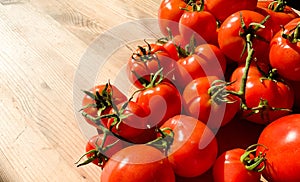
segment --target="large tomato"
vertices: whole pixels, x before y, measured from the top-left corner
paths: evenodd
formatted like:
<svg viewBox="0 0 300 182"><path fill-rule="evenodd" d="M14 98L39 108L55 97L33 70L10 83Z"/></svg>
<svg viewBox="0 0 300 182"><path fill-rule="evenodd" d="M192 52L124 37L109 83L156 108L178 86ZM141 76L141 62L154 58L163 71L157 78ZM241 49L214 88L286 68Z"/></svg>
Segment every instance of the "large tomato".
<svg viewBox="0 0 300 182"><path fill-rule="evenodd" d="M165 157L161 151L151 146L143 145L134 145L125 148L121 150L111 157L111 158L106 164L101 174L101 182L118 182L116 181L125 182L154 182L152 181L161 182L175 182L175 176L172 168L166 157Z"/></svg>
<svg viewBox="0 0 300 182"><path fill-rule="evenodd" d="M257 4L257 0L205 0L205 3L207 7L207 10L211 12L217 19L218 20L222 22L229 16L234 13L241 10L254 10Z"/></svg>
<svg viewBox="0 0 300 182"><path fill-rule="evenodd" d="M138 105L142 107L149 115L148 116L148 124L150 128L155 127L160 127L165 121L171 117L172 117L181 113L182 106L180 93L175 86L168 82L162 82L157 84L151 85L138 93L136 101Z"/></svg>
<svg viewBox="0 0 300 182"><path fill-rule="evenodd" d="M171 118L164 123L161 128L171 128L174 133L174 139L173 143L170 148L168 158L176 174L180 176L187 177L193 177L198 176L204 173L209 170L212 166L216 158L218 150L217 147L217 141L214 134L205 124L194 118L189 116L182 115L178 115Z"/></svg>
<svg viewBox="0 0 300 182"><path fill-rule="evenodd" d="M298 160L300 157L300 152L299 148L300 144L300 114L293 114L286 116L282 117L276 120L267 126L262 132L257 143L265 145L269 149L265 151L264 147L257 150L257 154L261 152L266 152L266 167L263 173L264 178L270 181L294 181L292 182L300 181L300 177L299 173L300 169L300 161Z"/></svg>
<svg viewBox="0 0 300 182"><path fill-rule="evenodd" d="M208 125L211 129L215 129L226 124L231 121L239 110L240 106L239 99L230 96L224 95L223 96L218 94L214 95L213 91L210 92L210 88L213 86L212 83L213 82L220 79L214 76L210 76L206 77L201 77L194 80L187 85L184 90L182 95L183 101L184 111L187 115L192 116L198 119ZM224 101L217 100L221 97ZM225 99L227 99L229 103L225 103Z"/></svg>
<svg viewBox="0 0 300 182"><path fill-rule="evenodd" d="M268 0L266 1L258 1L256 10L255 11L265 16L270 15L269 21L273 22L272 23L272 27L275 34L276 33L281 29L281 26L283 26L292 20L300 16L290 7L286 5L284 1L279 2L279 3L273 0Z"/></svg>
<svg viewBox="0 0 300 182"><path fill-rule="evenodd" d="M241 160L241 156L242 156L247 152L243 149L237 148L229 150L228 150L218 157L213 167L213 172L214 182L245 182L259 182L261 177L261 173L254 170L248 170L246 167L247 164L244 164ZM251 160L252 159L253 160L255 156L254 155L250 153L247 157Z"/></svg>
<svg viewBox="0 0 300 182"><path fill-rule="evenodd" d="M300 18L297 18L288 23L284 26L284 30L279 31L274 37L271 42L270 47L269 58L270 56L270 63L272 67L277 69L278 73L289 80L300 81L300 43L299 39L298 30L300 30Z"/></svg>
<svg viewBox="0 0 300 182"><path fill-rule="evenodd" d="M254 11L243 10L234 13L231 15L222 23L218 33L218 40L219 46L222 52L229 58L234 61L239 62L245 62L247 55L248 55L246 47L246 43L247 35L252 35L249 37L252 44L254 51L254 56L258 61L267 60L268 62L268 52L269 43L273 35L273 31L271 27L271 22L267 20L264 24L264 27L258 28L257 23L262 23L266 17ZM244 26L242 23L243 20Z"/></svg>
<svg viewBox="0 0 300 182"><path fill-rule="evenodd" d="M248 108L243 110L243 116L248 120L256 123L263 124L267 124L282 116L289 114L293 106L294 97L294 93L292 88L287 84L279 80L275 80L274 78L267 78L270 76L266 75L259 71L257 66L251 65L249 69L248 75L245 88L245 103ZM232 73L231 80L233 84L235 91L239 91L241 86L242 79L245 69L243 65L241 65Z"/></svg>
<svg viewBox="0 0 300 182"><path fill-rule="evenodd" d="M201 44L194 49L194 51L185 57L181 58L177 61L178 65L178 70L175 75L175 79L174 84L182 90L188 83L197 78L201 77L210 76L214 76L223 77L226 69L227 61L224 55L216 45L210 44Z"/></svg>
<svg viewBox="0 0 300 182"><path fill-rule="evenodd" d="M127 100L126 96L116 87L112 85L108 84L100 84L102 85L97 85L89 91L85 91L85 94L82 101L83 111L89 115L93 117L97 117L99 113L100 114L107 114L110 110L112 107L112 102L114 102L114 104L118 104L123 102ZM94 122L87 118L84 119L90 124L96 127L98 126Z"/></svg>

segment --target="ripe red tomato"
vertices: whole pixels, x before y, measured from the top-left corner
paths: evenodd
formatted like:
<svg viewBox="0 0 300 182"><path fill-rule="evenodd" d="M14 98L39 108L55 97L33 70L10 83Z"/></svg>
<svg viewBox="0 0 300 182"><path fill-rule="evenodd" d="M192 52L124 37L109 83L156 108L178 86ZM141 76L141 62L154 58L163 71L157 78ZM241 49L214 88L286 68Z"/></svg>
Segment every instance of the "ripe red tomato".
<svg viewBox="0 0 300 182"><path fill-rule="evenodd" d="M246 50L244 50L246 45L246 35L251 34L251 37L250 37L254 51L254 56L258 61L267 60L268 62L268 52L269 43L273 35L273 30L272 30L270 21L267 20L264 26L266 27L255 30L256 25L253 25L253 23L261 23L265 18L264 16L254 11L243 10L232 14L222 23L219 29L218 34L218 40L219 46L221 50L226 56L232 60L240 63L245 61L248 54ZM241 21L244 20L245 26L243 28ZM254 38L258 36L260 38Z"/></svg>
<svg viewBox="0 0 300 182"><path fill-rule="evenodd" d="M284 30L279 31L274 37L271 42L270 45L270 50L269 55L270 59L270 63L272 67L277 69L278 73L282 76L287 79L296 81L300 81L300 43L298 35L294 33L296 29L300 30L300 18L297 18L288 23L284 26ZM284 34L289 37L283 37L283 33Z"/></svg>
<svg viewBox="0 0 300 182"><path fill-rule="evenodd" d="M140 136L145 135L143 134L149 130L148 123L147 125L148 120L147 118L148 114L142 107L135 102L131 101L129 101L125 108L123 103L117 106L118 110L112 109L110 113L114 116L107 120L106 127L109 129L115 134L120 137L120 138L133 143L145 143L152 140L152 139L156 138L156 134L153 128L153 134L145 138Z"/></svg>
<svg viewBox="0 0 300 182"><path fill-rule="evenodd" d="M106 164L101 174L101 182L117 182L115 181L130 182L136 181L139 182L154 182L152 181L161 182L175 182L175 176L172 168L166 157L164 156L162 152L155 148L151 146L143 145L134 145L125 148L121 150L111 157L111 158Z"/></svg>
<svg viewBox="0 0 300 182"><path fill-rule="evenodd" d="M243 116L249 121L261 124L267 124L282 116L289 114L293 106L294 97L294 93L292 88L287 84L279 80L278 81L272 78L268 78L259 71L257 67L253 65L254 66L250 66L245 89L245 103L249 109L243 111ZM244 71L244 66L240 65L232 74L231 79L235 91L240 91L241 82Z"/></svg>
<svg viewBox="0 0 300 182"><path fill-rule="evenodd" d="M218 20L222 22L229 16L234 13L241 10L254 10L257 4L257 0L205 0L205 3L207 7L207 10L211 12L216 18Z"/></svg>
<svg viewBox="0 0 300 182"><path fill-rule="evenodd" d="M238 111L239 111L240 105L239 99L229 96L224 95L223 99L227 99L233 103L227 103L216 99L220 96L218 95L210 95L209 90L213 86L212 83L213 82L220 79L212 75L207 77L201 77L194 80L187 85L184 90L182 96L183 100L184 112L188 115L196 118L208 125L211 129L217 129L221 126L223 126L232 120Z"/></svg>
<svg viewBox="0 0 300 182"><path fill-rule="evenodd" d="M244 149L236 148L234 149L228 150L218 157L213 167L213 172L214 182L259 182L261 177L261 173L259 172L253 171L246 169L245 165L240 159L242 155L246 152ZM251 154L248 156L253 159L255 157Z"/></svg>
<svg viewBox="0 0 300 182"><path fill-rule="evenodd" d="M174 139L173 143L170 148L168 158L176 174L183 177L195 177L200 175L204 173L209 170L212 166L217 156L218 149L217 148L217 141L214 134L205 124L194 118L189 116L182 115L178 115L171 118L164 123L161 128L165 128L167 127L172 129L174 133Z"/></svg>
<svg viewBox="0 0 300 182"><path fill-rule="evenodd" d="M262 132L257 143L265 145L268 149L266 152L265 149L258 147L257 153L265 151L266 155L266 167L263 171L263 177L269 181L300 181L300 177L299 173L300 169L300 161L298 160L300 157L300 152L299 148L300 144L300 114L292 114L287 116L282 117L276 120L267 126Z"/></svg>
<svg viewBox="0 0 300 182"><path fill-rule="evenodd" d="M216 40L217 34L217 22L215 18L210 12L201 10L202 11L185 11L182 15L179 21L179 31L185 40L190 40L193 36L197 39L196 40L197 45L207 42L208 43L212 43Z"/></svg>
<svg viewBox="0 0 300 182"><path fill-rule="evenodd" d="M108 159L117 152L123 148L123 146L122 142L117 142L119 139L116 137L112 135L107 135L107 137L106 137L104 142L103 140L103 134L98 134L100 135L96 135L90 138L86 145L86 157L88 158L87 162L91 162L95 164L100 167L104 167L104 166ZM106 148L107 146L112 145L113 143L113 146L109 148Z"/></svg>
<svg viewBox="0 0 300 182"><path fill-rule="evenodd" d="M283 26L292 20L300 16L290 7L286 5L284 5L284 2L281 2L281 4L279 4L273 0L268 0L266 1L258 1L256 10L255 11L265 16L270 15L269 21L273 22L272 23L272 28L274 32L275 33L277 33L280 29L281 31L281 26Z"/></svg>
<svg viewBox="0 0 300 182"><path fill-rule="evenodd" d="M172 117L181 113L182 106L181 101L181 96L179 92L175 86L168 82L162 82L147 88L143 90L138 93L136 101L138 105L142 107L149 115L148 116L148 122L147 124L150 128L155 127L160 127L165 121L171 117Z"/></svg>
<svg viewBox="0 0 300 182"><path fill-rule="evenodd" d="M168 34L167 28L169 28L173 35L178 35L179 33L179 28L178 23L180 19L180 18L185 11L185 10L182 9L187 7L187 5L186 1L182 0L162 0L158 12L159 26L161 30L164 35L168 36L169 32Z"/></svg>
<svg viewBox="0 0 300 182"><path fill-rule="evenodd" d="M89 91L87 91L82 100L83 111L91 116L96 117L98 116L98 111L101 110L101 114L106 114L109 112L112 107L112 101L113 103L118 104L127 100L126 96L116 87L112 85L108 84L100 84L102 85L97 85ZM90 124L97 127L97 125L92 121L86 118L84 119ZM112 96L110 95L113 94Z"/></svg>
<svg viewBox="0 0 300 182"><path fill-rule="evenodd" d="M178 72L176 72L175 77L174 83L179 89L183 90L185 86L193 80L200 77L211 76L217 76L221 78L223 77L226 69L227 61L225 57L218 47L212 44L201 44L195 48L194 52L186 57L181 58L177 61L178 65Z"/></svg>
<svg viewBox="0 0 300 182"><path fill-rule="evenodd" d="M127 64L127 74L129 79L135 86L139 88L143 88L151 82L151 78L155 74L162 68L162 74L165 79L169 81L173 79L174 72L177 70L176 66L176 62L178 58L178 55L176 47L172 42L168 42L164 45L154 44L148 44L141 47L132 55ZM141 83L140 76L144 79L146 83Z"/></svg>

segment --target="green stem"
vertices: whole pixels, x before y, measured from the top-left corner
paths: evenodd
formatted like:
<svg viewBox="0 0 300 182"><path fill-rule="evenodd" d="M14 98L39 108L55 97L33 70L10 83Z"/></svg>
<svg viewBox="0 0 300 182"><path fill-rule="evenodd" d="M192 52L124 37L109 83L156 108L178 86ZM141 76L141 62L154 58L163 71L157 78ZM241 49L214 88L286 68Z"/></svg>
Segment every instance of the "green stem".
<svg viewBox="0 0 300 182"><path fill-rule="evenodd" d="M251 34L247 34L246 37L246 42L247 50L248 54L246 59L244 71L243 75L241 79L240 90L237 92L232 91L228 90L228 93L239 97L241 100L241 106L244 110L248 109L247 105L246 104L245 94L246 88L247 79L249 71L250 66L253 58L254 50L252 46L251 38Z"/></svg>
<svg viewBox="0 0 300 182"><path fill-rule="evenodd" d="M259 153L258 155L253 158L249 156L253 153L256 153L257 149L257 147L263 147L266 151L267 149L267 147L261 144L256 144L249 146L245 151L245 153L240 157L240 161L244 164L246 169L252 171L260 172L264 170L265 169L265 165L264 163L266 159L265 157L266 153L264 152ZM263 162L263 166L262 164Z"/></svg>

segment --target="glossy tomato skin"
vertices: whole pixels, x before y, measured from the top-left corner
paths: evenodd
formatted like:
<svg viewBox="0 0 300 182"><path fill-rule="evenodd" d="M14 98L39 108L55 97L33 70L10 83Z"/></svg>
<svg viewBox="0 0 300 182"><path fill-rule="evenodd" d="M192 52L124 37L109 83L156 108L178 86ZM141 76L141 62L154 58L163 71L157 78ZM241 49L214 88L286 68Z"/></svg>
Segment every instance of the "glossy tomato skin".
<svg viewBox="0 0 300 182"><path fill-rule="evenodd" d="M113 90L112 101L105 101L108 102L113 102L116 104L118 104L123 102L127 100L127 98L116 86L110 85L112 86L108 86L107 93L110 94ZM82 101L82 106L84 107L90 104L95 104L96 106L96 100L88 95L86 94L85 94ZM98 116L98 112L97 114L99 108L92 106L84 109L82 110L86 113L94 117L96 117ZM96 95L96 92L99 92L100 95L102 95L102 91L104 90L106 86L105 84L100 84L102 85L97 85L88 92L90 92L94 95ZM102 114L106 114L110 112L111 108L111 106L108 106L103 112L102 110ZM86 118L84 119L90 124L96 127L98 126L92 121Z"/></svg>
<svg viewBox="0 0 300 182"><path fill-rule="evenodd" d="M142 51L138 49L129 59L127 65L127 74L130 81L138 88L143 88L146 86L138 80L140 76L148 82L151 82L151 77L155 74L162 68L162 74L165 80L171 81L174 75L177 70L177 66L176 62L178 58L178 54L175 46L172 42L168 42L164 45L153 44L145 45L141 49L145 49Z"/></svg>
<svg viewBox="0 0 300 182"><path fill-rule="evenodd" d="M217 25L215 17L209 12L207 11L185 11L182 15L179 21L179 31L185 40L189 40L194 36L196 40L197 45L201 44L205 42L210 43L214 43L214 40L216 40L217 34Z"/></svg>
<svg viewBox="0 0 300 182"><path fill-rule="evenodd" d="M169 28L171 31L173 35L179 35L179 21L182 15L182 14L186 11L181 8L186 8L187 6L186 2L183 0L163 0L160 5L158 12L159 26L163 34L167 36L168 34L167 28Z"/></svg>
<svg viewBox="0 0 300 182"><path fill-rule="evenodd" d="M147 88L141 91L137 96L136 102L139 105L148 113L148 123L147 123L151 128L156 126L160 127L165 121L171 117L172 117L181 113L182 108L181 97L180 93L176 87L172 84L168 82L162 82L152 87L148 88Z"/></svg>
<svg viewBox="0 0 300 182"><path fill-rule="evenodd" d="M296 18L298 19L293 19L292 21L285 25L285 29L284 31L282 30L277 33L272 40L270 46L270 50L269 55L270 59L270 63L272 67L277 69L278 73L282 76L287 79L296 81L300 81L300 42L293 43L286 39L282 37L282 33L289 34L293 32L292 29L294 29L300 21L300 18Z"/></svg>
<svg viewBox="0 0 300 182"><path fill-rule="evenodd" d="M148 119L147 118L148 113L139 105L135 102L131 101L129 101L127 106L123 111L119 111L119 115L113 108L110 113L111 114L117 114L120 120L120 123L116 125L113 125L114 121L115 121L115 117L107 119L106 127L112 131L110 132L112 132L117 135L129 142L136 143L144 143L152 140L157 135L155 134L153 129L153 135L149 135L147 138L141 137L145 132L148 132L149 128L147 126ZM121 104L117 106L119 110L123 105L124 104L122 104Z"/></svg>
<svg viewBox="0 0 300 182"><path fill-rule="evenodd" d="M275 1L271 0L269 0L265 1L258 1L257 6L258 7L254 10L257 12L265 16L269 15L270 16L269 21L273 22L272 23L272 28L274 32L275 33L277 33L280 29L281 31L281 26L283 26L292 20L300 16L290 7L286 5L282 11L276 11L268 8L269 4ZM275 6L278 4L276 3L273 5Z"/></svg>
<svg viewBox="0 0 300 182"><path fill-rule="evenodd" d="M188 115L198 119L208 125L212 129L217 129L221 126L224 126L232 120L239 110L240 106L239 99L232 97L228 96L228 100L232 99L233 103L228 103L222 102L218 103L214 101L212 97L209 93L209 90L212 86L213 81L219 80L219 78L214 76L210 76L206 77L200 77L194 80L187 85L184 90L182 96L183 100L184 112Z"/></svg>
<svg viewBox="0 0 300 182"><path fill-rule="evenodd" d="M117 152L123 148L123 146L122 142L117 142L118 140L118 138L112 135L108 135L105 140L104 144L103 145L104 148L108 146L109 145L114 144L113 146L102 153L104 155L109 158ZM92 150L98 150L96 146L100 147L103 141L103 134L99 134L94 136L89 139L86 145L86 152L88 152ZM99 159L96 158L96 159L92 161L92 162L98 166L99 166ZM85 155L89 158L94 156L94 153L90 153L90 154Z"/></svg>
<svg viewBox="0 0 300 182"><path fill-rule="evenodd" d="M257 123L262 124L268 124L278 118L289 114L293 106L294 98L294 92L291 86L284 82L270 79L264 77L258 70L256 66L250 66L246 84L245 93L245 98L246 104L249 109L259 107L259 104L264 101L268 101L265 109L261 108L261 110L257 113L251 110L244 110L242 113L246 120ZM231 80L233 82L233 86L236 91L240 90L241 80L244 71L244 67L240 66L232 73Z"/></svg>
<svg viewBox="0 0 300 182"><path fill-rule="evenodd" d="M264 178L271 182L274 181L300 181L300 177L299 173L300 169L300 161L298 160L300 157L300 153L298 149L300 145L300 114L293 114L286 116L282 117L276 120L267 126L262 132L257 143L265 145L269 149L266 151L266 167L263 173ZM264 152L264 148L258 148L257 153Z"/></svg>
<svg viewBox="0 0 300 182"><path fill-rule="evenodd" d="M175 75L174 83L180 90L184 89L186 85L196 78L208 76L217 76L221 78L224 76L226 70L227 64L227 60L225 56L218 47L212 44L201 44L195 48L194 53L189 55L186 57L181 58L177 61L178 67L177 65L178 70Z"/></svg>
<svg viewBox="0 0 300 182"><path fill-rule="evenodd" d="M245 149L236 148L234 149L228 150L218 157L213 167L213 172L214 182L258 182L260 181L261 173L253 171L250 171L246 169L244 164L240 161L240 157L245 153ZM252 157L254 157L253 154Z"/></svg>
<svg viewBox="0 0 300 182"><path fill-rule="evenodd" d="M254 10L257 4L257 0L205 0L205 3L208 11L210 11L216 18L218 20L222 22L229 16L234 13L241 10Z"/></svg>
<svg viewBox="0 0 300 182"><path fill-rule="evenodd" d="M240 63L245 62L246 58L248 54L246 50L243 55L243 50L246 45L246 41L245 37L241 36L239 33L244 32L241 25L241 14L247 28L249 24L254 22L258 23L262 22L265 18L264 16L254 11L243 10L232 14L222 23L219 29L218 34L218 40L219 46L221 50L227 57L236 62ZM268 51L269 43L271 40L273 35L273 31L271 27L271 23L268 21L264 24L266 28L261 28L256 31L256 35L263 38L265 40L261 40L257 38L252 38L252 46L255 51L253 56L259 61L264 60L268 60Z"/></svg>
<svg viewBox="0 0 300 182"><path fill-rule="evenodd" d="M101 177L101 182L114 182L118 181L127 182L133 182L137 181L146 182L154 182L152 181L161 182L175 182L175 176L172 168L166 157L157 149L151 146L143 145L134 145L125 148L116 153L112 158L108 161L103 169Z"/></svg>
<svg viewBox="0 0 300 182"><path fill-rule="evenodd" d="M194 118L189 116L183 115L178 115L171 118L164 123L161 127L162 129L167 127L172 129L174 133L174 140L168 154L168 158L174 170L176 175L184 177L195 177L200 175L204 173L209 170L212 166L216 158L218 150L217 145L217 141L214 134L205 124Z"/></svg>

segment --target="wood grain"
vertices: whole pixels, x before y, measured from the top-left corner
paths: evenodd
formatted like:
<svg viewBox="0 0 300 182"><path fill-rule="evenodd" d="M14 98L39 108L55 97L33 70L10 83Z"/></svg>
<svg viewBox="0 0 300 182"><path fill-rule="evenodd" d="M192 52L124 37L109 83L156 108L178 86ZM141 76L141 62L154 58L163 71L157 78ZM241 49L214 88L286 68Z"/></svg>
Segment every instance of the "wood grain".
<svg viewBox="0 0 300 182"><path fill-rule="evenodd" d="M86 137L81 131L78 124L73 105L73 80L79 63L89 45L102 33L110 28L127 21L136 19L156 16L156 10L160 1L127 1L123 0L107 1L92 0L88 2L79 0L65 0L61 1L51 0L46 1L34 0L0 0L0 11L0 109L0 181L99 181L100 169L92 165L77 168L74 162L83 154Z"/></svg>

